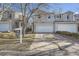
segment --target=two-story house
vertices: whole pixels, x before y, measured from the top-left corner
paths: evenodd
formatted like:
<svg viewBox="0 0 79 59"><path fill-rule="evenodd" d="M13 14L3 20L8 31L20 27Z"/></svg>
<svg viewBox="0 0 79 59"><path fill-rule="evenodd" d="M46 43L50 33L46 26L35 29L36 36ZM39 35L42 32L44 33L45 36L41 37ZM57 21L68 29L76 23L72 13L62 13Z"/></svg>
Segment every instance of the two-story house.
<svg viewBox="0 0 79 59"><path fill-rule="evenodd" d="M48 13L44 11L40 10L37 10L35 14L37 15L35 16L34 16L33 20L34 20L32 25L34 26L32 28L34 33L52 33L58 31L62 31L75 32L75 33L79 32L79 23L78 25L79 16L78 18L79 14L78 15L74 14L74 12L69 11L62 13L57 13L59 14L55 13ZM76 18L77 18L77 19L76 20Z"/></svg>

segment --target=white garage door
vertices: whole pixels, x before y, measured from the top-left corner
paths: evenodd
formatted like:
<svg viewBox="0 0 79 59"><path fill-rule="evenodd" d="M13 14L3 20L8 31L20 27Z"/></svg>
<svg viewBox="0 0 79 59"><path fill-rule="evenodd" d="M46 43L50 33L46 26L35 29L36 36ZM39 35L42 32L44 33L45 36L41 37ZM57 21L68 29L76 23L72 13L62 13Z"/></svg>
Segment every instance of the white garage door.
<svg viewBox="0 0 79 59"><path fill-rule="evenodd" d="M9 29L9 24L4 24L0 23L0 31L8 31Z"/></svg>
<svg viewBox="0 0 79 59"><path fill-rule="evenodd" d="M51 25L47 24L39 24L41 25L36 25L35 30L35 32L51 32L52 34L53 30L53 25L49 24Z"/></svg>
<svg viewBox="0 0 79 59"><path fill-rule="evenodd" d="M75 24L56 24L56 31L64 31L73 32L77 32L77 25Z"/></svg>

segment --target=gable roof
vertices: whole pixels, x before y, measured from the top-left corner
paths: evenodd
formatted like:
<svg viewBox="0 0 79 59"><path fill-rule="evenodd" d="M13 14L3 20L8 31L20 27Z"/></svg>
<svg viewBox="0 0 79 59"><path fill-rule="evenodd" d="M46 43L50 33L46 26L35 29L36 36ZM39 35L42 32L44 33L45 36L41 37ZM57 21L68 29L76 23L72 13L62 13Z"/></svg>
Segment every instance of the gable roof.
<svg viewBox="0 0 79 59"><path fill-rule="evenodd" d="M75 12L69 11L68 11L63 14L73 14Z"/></svg>
<svg viewBox="0 0 79 59"><path fill-rule="evenodd" d="M34 9L33 12L35 12L35 14L44 15L48 15L53 14L55 13L51 13L38 9L39 10Z"/></svg>

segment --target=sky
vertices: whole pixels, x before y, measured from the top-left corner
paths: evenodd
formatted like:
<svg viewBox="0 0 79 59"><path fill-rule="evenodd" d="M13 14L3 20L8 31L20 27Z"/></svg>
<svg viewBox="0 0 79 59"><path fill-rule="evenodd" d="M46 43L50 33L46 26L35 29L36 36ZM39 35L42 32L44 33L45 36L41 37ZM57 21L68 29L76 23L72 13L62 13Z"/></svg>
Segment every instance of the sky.
<svg viewBox="0 0 79 59"><path fill-rule="evenodd" d="M57 3L59 4L55 3L57 4L49 4L49 10L51 11L56 10L64 12L68 11L79 12L79 4L77 3Z"/></svg>
<svg viewBox="0 0 79 59"><path fill-rule="evenodd" d="M46 7L42 7L42 9L45 9L43 10L51 12L55 11L59 11L64 12L68 11L79 12L79 4L77 3L48 3ZM19 4L12 4L12 8L17 11L19 11L20 7ZM33 4L32 7L35 7L36 5L37 4Z"/></svg>

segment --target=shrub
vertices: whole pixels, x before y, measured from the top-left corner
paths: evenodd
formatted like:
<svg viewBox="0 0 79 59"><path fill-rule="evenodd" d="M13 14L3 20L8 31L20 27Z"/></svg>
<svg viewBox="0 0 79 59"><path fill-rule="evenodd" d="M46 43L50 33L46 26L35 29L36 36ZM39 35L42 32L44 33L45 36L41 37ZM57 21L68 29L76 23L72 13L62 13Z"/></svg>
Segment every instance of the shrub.
<svg viewBox="0 0 79 59"><path fill-rule="evenodd" d="M61 34L61 31L56 31L56 33Z"/></svg>
<svg viewBox="0 0 79 59"><path fill-rule="evenodd" d="M72 33L71 32L63 31L57 31L56 33L65 35L72 36Z"/></svg>
<svg viewBox="0 0 79 59"><path fill-rule="evenodd" d="M79 34L77 33L73 33L65 31L57 31L56 33L63 35L71 36L76 38L79 39Z"/></svg>
<svg viewBox="0 0 79 59"><path fill-rule="evenodd" d="M72 36L76 38L79 38L79 34L77 33L72 33Z"/></svg>

